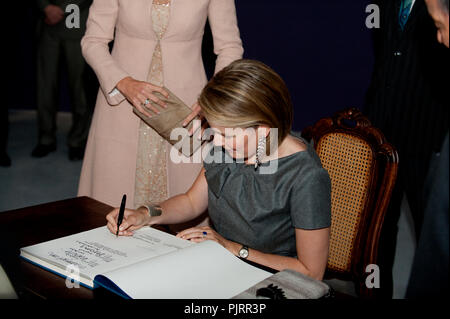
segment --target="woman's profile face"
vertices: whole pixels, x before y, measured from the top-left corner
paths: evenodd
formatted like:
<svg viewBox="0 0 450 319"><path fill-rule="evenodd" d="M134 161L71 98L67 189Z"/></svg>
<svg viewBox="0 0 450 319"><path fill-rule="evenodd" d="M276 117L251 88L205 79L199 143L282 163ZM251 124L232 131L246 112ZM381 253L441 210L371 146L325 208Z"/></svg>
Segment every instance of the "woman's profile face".
<svg viewBox="0 0 450 319"><path fill-rule="evenodd" d="M257 139L257 128L252 127L248 128L227 128L220 126L216 126L210 125L213 133L213 142L215 146L222 146L228 153L231 156L235 159L245 159L250 158L256 153Z"/></svg>

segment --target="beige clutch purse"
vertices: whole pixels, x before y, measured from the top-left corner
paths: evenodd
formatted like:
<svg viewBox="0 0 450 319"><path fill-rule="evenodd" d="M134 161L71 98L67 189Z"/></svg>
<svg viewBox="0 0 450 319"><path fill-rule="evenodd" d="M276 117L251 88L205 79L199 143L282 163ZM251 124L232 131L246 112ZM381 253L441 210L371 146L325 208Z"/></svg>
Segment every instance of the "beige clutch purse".
<svg viewBox="0 0 450 319"><path fill-rule="evenodd" d="M184 129L182 125L184 119L193 111L188 106L168 89L163 87L164 90L169 93L168 99L158 92L152 93L167 104L166 109L151 101L149 102L161 112L157 114L147 108L146 109L153 117L149 117L135 109L134 107L133 112L137 115L148 125L154 129L157 133L171 144L180 152L190 158L195 152L205 142L198 140L194 141L197 131L202 128L200 126L191 137L188 133L194 124L192 120ZM174 134L174 139L171 139L171 132L177 128L181 129ZM198 116L193 120L199 120Z"/></svg>

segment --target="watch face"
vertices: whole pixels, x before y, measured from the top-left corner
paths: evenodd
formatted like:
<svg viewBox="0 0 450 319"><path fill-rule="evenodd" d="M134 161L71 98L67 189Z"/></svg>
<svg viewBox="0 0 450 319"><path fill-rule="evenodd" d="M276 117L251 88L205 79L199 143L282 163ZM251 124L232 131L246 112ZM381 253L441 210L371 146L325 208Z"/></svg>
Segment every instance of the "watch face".
<svg viewBox="0 0 450 319"><path fill-rule="evenodd" d="M249 253L248 254L248 249L244 248L242 248L239 253L240 257L243 258L247 258Z"/></svg>

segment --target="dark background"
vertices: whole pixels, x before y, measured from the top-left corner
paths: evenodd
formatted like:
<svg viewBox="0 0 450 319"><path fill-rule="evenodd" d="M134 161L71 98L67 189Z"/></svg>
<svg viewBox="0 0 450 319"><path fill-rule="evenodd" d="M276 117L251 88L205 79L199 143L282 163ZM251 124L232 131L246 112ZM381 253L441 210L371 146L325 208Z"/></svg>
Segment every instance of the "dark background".
<svg viewBox="0 0 450 319"><path fill-rule="evenodd" d="M365 92L369 84L373 63L371 32L364 24L368 13L364 12L368 1L342 0L305 1L299 0L236 0L237 15L245 52L244 57L260 60L275 69L285 80L290 90L294 104L294 130L300 130L322 117L331 115L336 111L350 106L362 109ZM5 61L8 77L6 100L10 109L35 109L35 24L38 13L33 0L22 4L10 3L5 11L3 22L7 22L3 30L6 39L5 48L11 56ZM210 31L206 31L204 45L204 58L208 76L211 76L214 64ZM62 67L61 78L61 111L70 111L70 103L64 71Z"/></svg>
<svg viewBox="0 0 450 319"><path fill-rule="evenodd" d="M295 108L294 115L294 129L299 130L323 117L328 116L340 109L352 106L362 108L364 96L369 83L373 65L371 33L365 26L366 15L365 10L367 1L343 0L308 1L296 0L269 1L265 0L237 0L238 19L245 51L245 57L260 60L275 69L285 80L290 90Z"/></svg>

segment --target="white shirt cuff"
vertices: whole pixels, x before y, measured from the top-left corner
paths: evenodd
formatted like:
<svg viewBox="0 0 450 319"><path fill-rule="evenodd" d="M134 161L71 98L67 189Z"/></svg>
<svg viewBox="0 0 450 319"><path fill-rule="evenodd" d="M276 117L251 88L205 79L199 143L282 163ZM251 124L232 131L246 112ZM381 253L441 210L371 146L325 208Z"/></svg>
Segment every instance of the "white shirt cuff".
<svg viewBox="0 0 450 319"><path fill-rule="evenodd" d="M110 97L114 97L116 95L120 93L120 91L116 88L114 88L109 94Z"/></svg>

